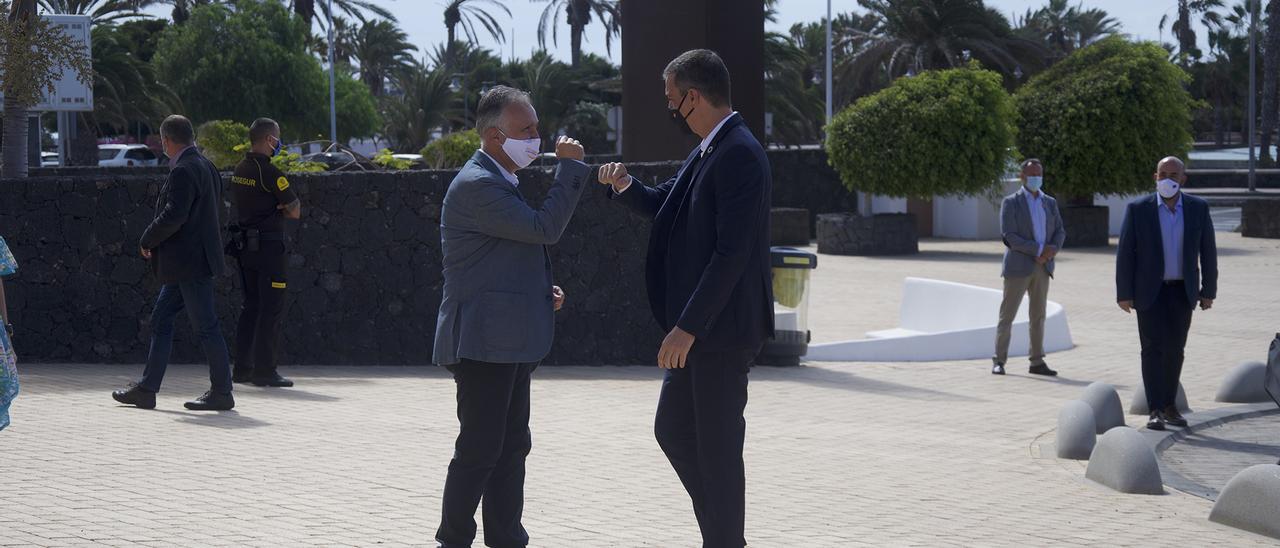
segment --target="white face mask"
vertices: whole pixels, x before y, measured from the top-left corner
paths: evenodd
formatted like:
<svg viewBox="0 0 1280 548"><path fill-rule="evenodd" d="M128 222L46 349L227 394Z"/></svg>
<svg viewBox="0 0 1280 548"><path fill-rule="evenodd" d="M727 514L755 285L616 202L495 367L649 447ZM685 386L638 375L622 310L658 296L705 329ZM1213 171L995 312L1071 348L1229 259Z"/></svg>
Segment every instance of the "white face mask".
<svg viewBox="0 0 1280 548"><path fill-rule="evenodd" d="M540 154L541 142L539 138L520 140L514 139L508 136L503 131L499 130L507 139L503 142L502 147L504 151L517 166L522 169L531 164Z"/></svg>
<svg viewBox="0 0 1280 548"><path fill-rule="evenodd" d="M1165 199L1173 198L1179 191L1180 187L1179 183L1167 178L1157 181L1156 185L1158 194Z"/></svg>

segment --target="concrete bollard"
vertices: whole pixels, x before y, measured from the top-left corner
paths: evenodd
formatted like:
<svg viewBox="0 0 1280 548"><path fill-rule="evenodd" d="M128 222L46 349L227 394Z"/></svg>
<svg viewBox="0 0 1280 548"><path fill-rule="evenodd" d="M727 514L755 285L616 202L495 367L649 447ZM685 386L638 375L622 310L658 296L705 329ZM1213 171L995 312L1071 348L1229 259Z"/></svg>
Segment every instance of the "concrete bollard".
<svg viewBox="0 0 1280 548"><path fill-rule="evenodd" d="M1132 415L1149 415L1150 411L1147 403L1144 386L1140 382L1136 390L1130 405L1129 413ZM1180 382L1175 401L1178 410L1183 414L1187 414L1192 412L1187 401L1184 389Z"/></svg>
<svg viewBox="0 0 1280 548"><path fill-rule="evenodd" d="M1134 494L1163 494L1162 478L1155 454L1143 435L1129 427L1117 427L1100 436L1090 457L1086 472L1087 478L1120 492Z"/></svg>
<svg viewBox="0 0 1280 548"><path fill-rule="evenodd" d="M1102 434L1117 426L1125 426L1124 414L1120 398L1114 386L1106 383L1094 382L1087 387L1080 400L1091 406L1096 421L1095 434Z"/></svg>
<svg viewBox="0 0 1280 548"><path fill-rule="evenodd" d="M1270 401L1265 389L1266 364L1256 361L1239 364L1226 375L1215 396L1215 401L1229 403L1262 403Z"/></svg>
<svg viewBox="0 0 1280 548"><path fill-rule="evenodd" d="M1066 403L1060 411L1058 418L1056 448L1058 458L1077 460L1088 460L1095 446L1097 423L1095 419L1094 408L1084 401L1073 400Z"/></svg>
<svg viewBox="0 0 1280 548"><path fill-rule="evenodd" d="M1239 473L1229 481L1218 497L1211 511L1209 519L1215 522L1275 538L1280 539L1280 465L1263 464L1252 466Z"/></svg>

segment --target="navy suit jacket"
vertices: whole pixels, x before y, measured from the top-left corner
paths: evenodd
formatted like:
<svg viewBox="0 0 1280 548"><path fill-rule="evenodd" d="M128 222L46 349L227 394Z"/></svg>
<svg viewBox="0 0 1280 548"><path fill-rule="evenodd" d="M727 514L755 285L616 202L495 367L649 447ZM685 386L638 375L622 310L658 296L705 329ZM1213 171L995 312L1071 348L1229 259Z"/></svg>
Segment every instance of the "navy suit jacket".
<svg viewBox="0 0 1280 548"><path fill-rule="evenodd" d="M657 187L648 187L635 180L623 194L610 196L642 215L653 219L646 265L646 281L652 313L667 332L677 326L695 336L694 350L714 351L758 349L773 333L773 303L769 245L771 189L771 168L765 152L738 114L734 114L714 137L705 156L696 148L676 175Z"/></svg>
<svg viewBox="0 0 1280 548"><path fill-rule="evenodd" d="M140 246L153 251L151 266L161 284L173 284L222 274L224 269L223 248L221 237L222 225L218 212L222 205L222 179L216 167L193 147L185 150L177 160L161 190L157 201L155 217L141 237Z"/></svg>
<svg viewBox="0 0 1280 548"><path fill-rule="evenodd" d="M1157 299L1164 277L1164 257L1161 227L1157 208L1163 206L1157 195L1153 194L1128 203L1118 247L1116 275L1117 301L1133 301L1135 310L1149 309ZM1182 193L1184 222L1183 271L1188 302L1193 308L1201 298L1216 299L1218 273L1214 229L1207 202L1200 198Z"/></svg>

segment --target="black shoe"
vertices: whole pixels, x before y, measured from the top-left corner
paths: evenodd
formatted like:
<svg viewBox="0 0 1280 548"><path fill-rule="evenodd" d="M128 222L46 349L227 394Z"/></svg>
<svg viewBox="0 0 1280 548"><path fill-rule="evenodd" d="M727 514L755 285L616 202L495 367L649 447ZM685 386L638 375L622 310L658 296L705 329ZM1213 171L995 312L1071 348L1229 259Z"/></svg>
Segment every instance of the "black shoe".
<svg viewBox="0 0 1280 548"><path fill-rule="evenodd" d="M235 404L234 399L231 393L220 394L208 391L195 400L187 402L183 405L189 410L206 411L222 411L234 409Z"/></svg>
<svg viewBox="0 0 1280 548"><path fill-rule="evenodd" d="M128 405L132 405L142 409L152 409L156 407L155 392L151 392L143 388L136 383L132 383L124 389L113 391L112 396L114 400L120 403Z"/></svg>
<svg viewBox="0 0 1280 548"><path fill-rule="evenodd" d="M1029 371L1030 374L1049 376L1056 376L1058 373L1054 370L1050 369L1046 364L1042 363L1030 366Z"/></svg>
<svg viewBox="0 0 1280 548"><path fill-rule="evenodd" d="M990 372L994 375L1006 375L1004 365L999 363L994 363Z"/></svg>
<svg viewBox="0 0 1280 548"><path fill-rule="evenodd" d="M252 371L250 370L248 371L233 371L232 380L235 383L242 384L246 384L251 382L252 378Z"/></svg>
<svg viewBox="0 0 1280 548"><path fill-rule="evenodd" d="M1166 422L1162 412L1158 411L1153 411L1150 416L1146 429L1160 431L1164 431Z"/></svg>
<svg viewBox="0 0 1280 548"><path fill-rule="evenodd" d="M251 380L253 385L261 387L290 387L294 386L294 382L277 374L271 377L256 377Z"/></svg>
<svg viewBox="0 0 1280 548"><path fill-rule="evenodd" d="M1181 414L1176 407L1176 405L1170 405L1164 409L1163 414L1167 424L1178 427L1188 427L1188 422Z"/></svg>

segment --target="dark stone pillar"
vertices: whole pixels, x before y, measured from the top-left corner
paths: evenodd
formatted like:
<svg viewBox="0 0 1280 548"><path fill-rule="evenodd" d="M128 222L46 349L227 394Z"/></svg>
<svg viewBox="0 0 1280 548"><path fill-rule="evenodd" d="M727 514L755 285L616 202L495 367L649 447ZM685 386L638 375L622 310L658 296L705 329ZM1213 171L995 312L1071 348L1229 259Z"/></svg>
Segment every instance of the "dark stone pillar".
<svg viewBox="0 0 1280 548"><path fill-rule="evenodd" d="M623 155L626 162L684 159L697 143L696 138L682 138L668 118L661 75L668 62L684 51L701 48L715 50L724 60L731 74L733 107L741 113L757 138L764 143L764 82L763 73L764 9L762 0L643 0L623 3L622 59L623 63Z"/></svg>

